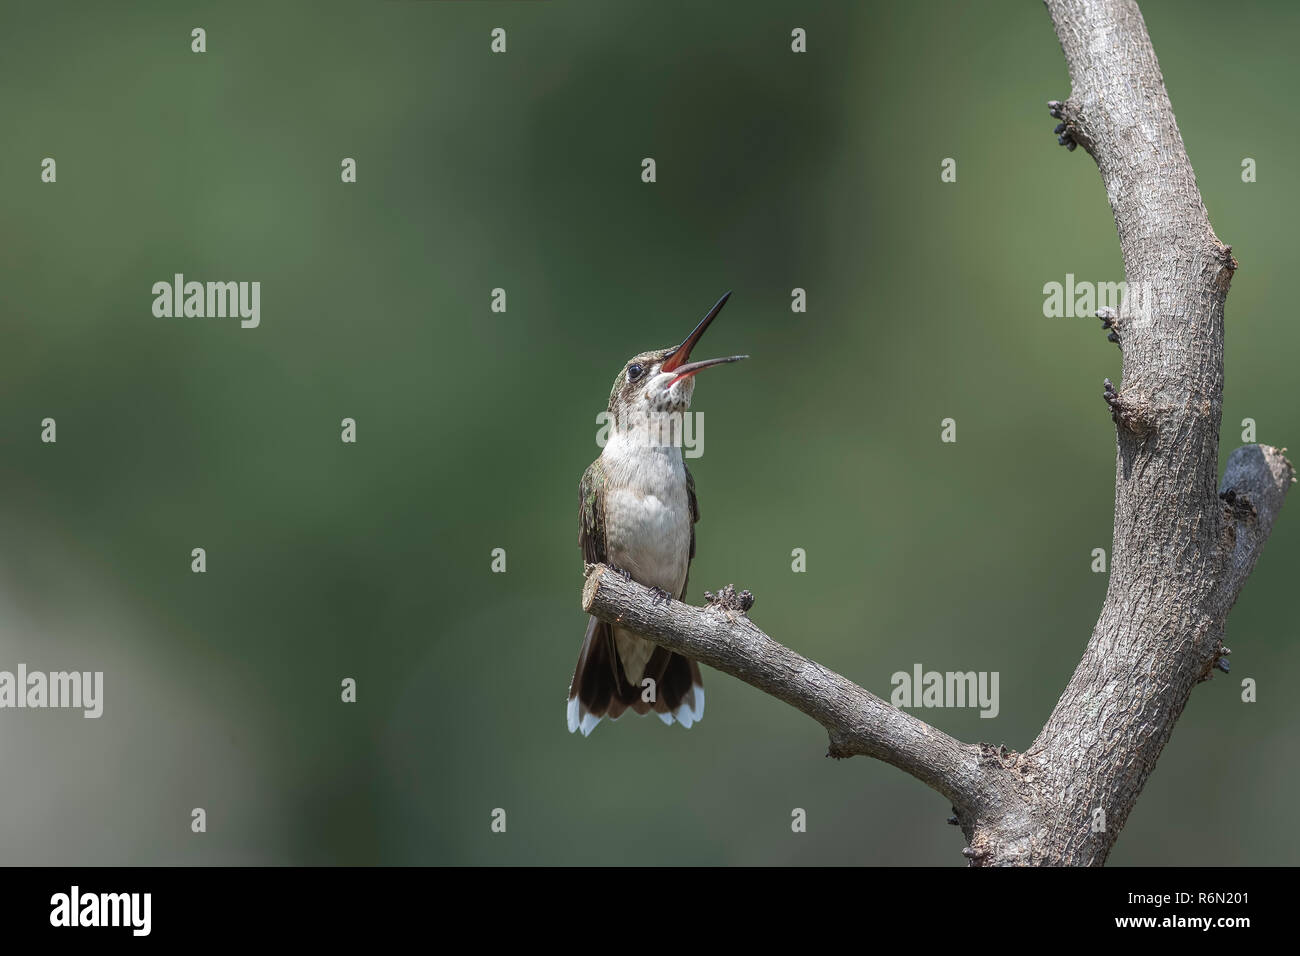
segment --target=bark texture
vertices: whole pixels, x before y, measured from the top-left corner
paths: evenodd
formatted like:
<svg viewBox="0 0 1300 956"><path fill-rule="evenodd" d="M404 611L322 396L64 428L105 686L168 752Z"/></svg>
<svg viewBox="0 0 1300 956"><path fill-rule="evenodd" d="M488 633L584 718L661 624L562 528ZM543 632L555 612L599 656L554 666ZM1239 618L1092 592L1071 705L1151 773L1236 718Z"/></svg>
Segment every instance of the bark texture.
<svg viewBox="0 0 1300 956"><path fill-rule="evenodd" d="M1229 653L1223 644L1226 617L1251 570L1294 479L1294 469L1278 449L1254 444L1231 454L1221 485L1216 485L1223 382L1224 303L1237 262L1211 228L1141 14L1133 0L1045 0L1072 76L1071 95L1051 109L1063 121L1062 142L1082 147L1096 161L1117 225L1129 294L1118 316L1107 321L1124 355L1122 385L1104 389L1117 433L1114 534L1107 596L1082 660L1035 742L1023 753L959 742L769 638L734 607L692 608L675 601L656 606L650 592L599 565L590 567L582 601L587 612L625 625L790 703L827 727L831 756L867 755L901 768L950 798L969 844L964 852L973 865L1099 865L1104 863L1195 686Z"/></svg>
<svg viewBox="0 0 1300 956"><path fill-rule="evenodd" d="M1097 864L1104 862L1190 695L1223 655L1224 622L1292 481L1292 468L1278 450L1254 445L1233 454L1219 498L1216 482L1223 385L1224 303L1237 263L1210 225L1144 22L1133 0L1048 0L1047 5L1070 70L1072 91L1060 110L1066 134L1095 158L1114 215L1130 293L1114 327L1123 355L1123 382L1111 402L1118 425L1114 533L1108 595L1083 659L1026 758L1040 769L1043 786L1034 809L1030 863ZM997 849L1004 835L995 824L986 831L990 861L1021 862Z"/></svg>

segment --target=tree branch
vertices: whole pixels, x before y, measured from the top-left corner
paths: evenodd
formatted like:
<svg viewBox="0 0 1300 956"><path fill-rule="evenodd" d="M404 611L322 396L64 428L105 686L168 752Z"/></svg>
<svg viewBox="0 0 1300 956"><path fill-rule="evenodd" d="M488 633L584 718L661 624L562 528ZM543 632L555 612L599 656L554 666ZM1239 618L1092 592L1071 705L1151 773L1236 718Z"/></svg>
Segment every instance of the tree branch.
<svg viewBox="0 0 1300 956"><path fill-rule="evenodd" d="M674 601L656 606L651 592L600 565L588 567L583 609L745 681L810 715L828 730L833 756L860 754L891 762L951 798L970 845L965 852L973 864L1103 864L1195 687L1226 665L1225 621L1270 532L1296 473L1281 451L1265 445L1249 445L1231 454L1221 487L1216 482L1223 385L1224 302L1237 262L1212 231L1141 14L1133 0L1046 0L1074 83L1068 100L1050 103L1063 145L1080 146L1095 159L1113 212L1125 265L1127 292L1119 313L1102 317L1123 358L1122 385L1105 384L1104 396L1116 425L1115 520L1108 594L1080 663L1038 737L1024 753L959 742L774 641L732 608L695 609Z"/></svg>
<svg viewBox="0 0 1300 956"><path fill-rule="evenodd" d="M1107 597L1081 662L1040 735L1026 754L1042 769L1042 789L1033 806L1036 860L1066 864L1100 864L1105 860L1195 687L1226 654L1222 641L1226 617L1258 554L1294 475L1291 466L1277 449L1253 445L1235 452L1224 480L1224 493L1247 500L1241 507L1217 497L1216 480L1222 399L1224 303L1237 263L1210 225L1142 17L1133 0L1045 0L1072 76L1071 96L1051 109L1065 121L1064 135L1094 156L1113 212L1125 265L1127 293L1114 326L1123 357L1123 384L1107 394L1118 425L1113 551ZM1010 835L993 833L994 845Z"/></svg>
<svg viewBox="0 0 1300 956"><path fill-rule="evenodd" d="M588 565L582 605L587 613L631 629L664 646L731 675L802 711L825 727L830 739L828 756L840 758L861 754L883 760L917 777L947 797L955 806L973 808L987 804L978 751L896 708L847 679L773 640L737 609L718 605L701 609L673 600L657 602L652 592L602 564Z"/></svg>
<svg viewBox="0 0 1300 956"><path fill-rule="evenodd" d="M1223 526L1231 532L1221 551L1226 562L1217 596L1224 616L1230 610L1251 571L1281 509L1287 492L1296 479L1294 469L1281 450L1261 445L1248 445L1236 449L1229 458L1218 494L1227 509Z"/></svg>

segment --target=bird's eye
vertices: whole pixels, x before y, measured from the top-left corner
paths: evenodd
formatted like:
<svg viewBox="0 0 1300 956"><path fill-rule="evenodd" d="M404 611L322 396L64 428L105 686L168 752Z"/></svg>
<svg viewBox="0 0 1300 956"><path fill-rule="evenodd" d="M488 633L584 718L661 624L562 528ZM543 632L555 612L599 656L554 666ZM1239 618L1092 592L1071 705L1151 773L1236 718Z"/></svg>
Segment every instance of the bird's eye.
<svg viewBox="0 0 1300 956"><path fill-rule="evenodd" d="M643 375L644 371L643 367L639 364L634 363L628 367L628 380L634 382L637 380Z"/></svg>

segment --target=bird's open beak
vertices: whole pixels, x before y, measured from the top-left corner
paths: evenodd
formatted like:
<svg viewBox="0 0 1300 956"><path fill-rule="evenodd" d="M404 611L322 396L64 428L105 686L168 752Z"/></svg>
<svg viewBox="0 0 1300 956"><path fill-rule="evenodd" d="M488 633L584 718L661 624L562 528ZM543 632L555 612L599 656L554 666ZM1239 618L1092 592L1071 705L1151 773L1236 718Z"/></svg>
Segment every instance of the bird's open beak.
<svg viewBox="0 0 1300 956"><path fill-rule="evenodd" d="M718 301L683 342L670 355L662 364L661 372L677 372L669 386L707 367L739 361L749 357L745 355L738 355L692 362L688 361L691 352L713 320L727 302L731 294L727 292Z"/></svg>

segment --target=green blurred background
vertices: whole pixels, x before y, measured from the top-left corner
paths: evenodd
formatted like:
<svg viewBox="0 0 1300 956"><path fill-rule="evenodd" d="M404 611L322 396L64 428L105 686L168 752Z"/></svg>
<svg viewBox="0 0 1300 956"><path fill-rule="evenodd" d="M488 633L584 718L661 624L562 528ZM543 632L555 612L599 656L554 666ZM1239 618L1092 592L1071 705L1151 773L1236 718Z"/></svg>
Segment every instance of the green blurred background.
<svg viewBox="0 0 1300 956"><path fill-rule="evenodd" d="M689 598L732 581L755 592L754 620L775 637L887 698L895 670L998 670L1001 715L942 709L916 713L957 737L1027 747L1056 701L1093 627L1107 582L1089 569L1093 547L1110 548L1115 434L1099 393L1121 362L1094 319L1043 318L1044 283L1123 279L1114 227L1094 162L1056 146L1044 101L1069 93L1064 60L1041 3L557 2L6 4L0 11L0 243L0 668L104 670L106 713L0 711L0 861L5 863L964 864L944 799L881 762L827 760L825 732L802 715L727 676L707 670L708 714L689 732L630 717L583 738L565 732L564 699L584 628L575 496L613 376L631 353L676 342L725 289L735 293L701 354L751 353L752 361L701 377L694 406L706 419L705 456L693 464L703 512ZM1142 6L1213 225L1241 262L1228 303L1224 457L1251 416L1262 442L1297 442L1294 216L1294 3L1145 2ZM1112 856L1113 864L1294 864L1298 648L1290 623L1300 517L1287 511L1228 624L1234 671L1198 688ZM195 280L261 280L262 322L153 318L151 285L178 271ZM1260 680L1259 703L1240 703L1240 677ZM357 158L358 183L340 183L341 158ZM489 52L491 28L507 29L508 53ZM190 808L207 810L208 833L190 833ZM358 444L340 442L341 418L357 419ZM190 573L191 548L207 549L208 573ZM358 703L339 702L340 680L358 680ZM44 417L58 420L58 444L39 442ZM208 53L190 53L192 27L206 28ZM790 52L791 28L807 30L808 54ZM957 444L939 442L942 418L957 419ZM808 313L791 314L792 288L808 290ZM57 184L39 182L43 157L57 159ZM507 289L508 312L489 311L492 288ZM808 833L791 833L793 807L808 811ZM1258 183L1240 181L1245 156L1258 160ZM944 157L957 159L957 183L939 181ZM791 573L793 547L807 549L807 573ZM657 159L657 183L640 182L645 156ZM496 547L507 549L507 574L489 570ZM507 833L489 830L496 807L507 810Z"/></svg>

